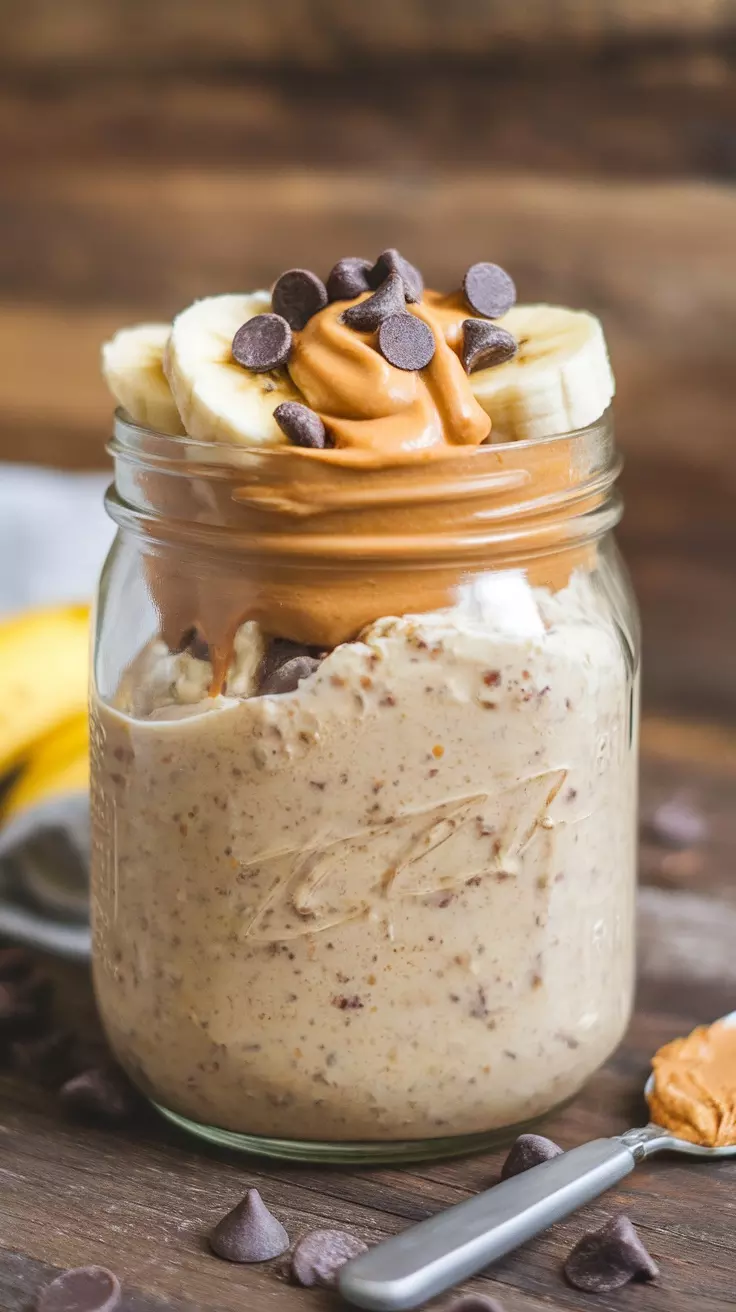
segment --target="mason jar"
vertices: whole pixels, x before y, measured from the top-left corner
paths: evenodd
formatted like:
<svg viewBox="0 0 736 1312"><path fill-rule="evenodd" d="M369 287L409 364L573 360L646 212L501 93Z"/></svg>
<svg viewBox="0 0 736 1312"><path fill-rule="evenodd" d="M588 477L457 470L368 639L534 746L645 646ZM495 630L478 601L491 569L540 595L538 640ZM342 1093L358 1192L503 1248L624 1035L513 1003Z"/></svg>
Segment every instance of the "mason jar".
<svg viewBox="0 0 736 1312"><path fill-rule="evenodd" d="M466 448L447 458L369 469L325 461L297 448L245 449L156 434L117 416L112 447L116 474L106 502L119 531L101 579L91 697L94 979L102 1020L116 1057L164 1115L208 1140L282 1157L329 1160L393 1160L445 1155L496 1142L570 1098L615 1049L627 1024L632 999L636 820L638 632L634 601L611 533L621 511L614 484L619 467L609 414L589 428L545 440Z"/></svg>

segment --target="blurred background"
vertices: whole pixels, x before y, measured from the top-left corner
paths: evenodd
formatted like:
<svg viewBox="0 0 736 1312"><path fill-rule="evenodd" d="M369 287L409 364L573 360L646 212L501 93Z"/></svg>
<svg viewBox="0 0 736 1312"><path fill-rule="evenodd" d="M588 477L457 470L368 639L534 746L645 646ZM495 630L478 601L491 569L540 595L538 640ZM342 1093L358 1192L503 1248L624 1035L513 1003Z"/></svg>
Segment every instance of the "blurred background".
<svg viewBox="0 0 736 1312"><path fill-rule="evenodd" d="M439 286L452 287L470 261L489 258L510 268L523 298L590 307L604 319L618 380L617 425L627 463L624 481L627 511L620 535L642 605L645 624L645 706L649 714L736 723L736 436L733 423L736 308L736 2L720 0L275 0L0 0L0 292L0 460L88 470L104 468L111 406L98 374L98 343L118 326L144 317L165 318L199 295L269 283L286 265L310 265L324 276L337 257L397 245ZM0 571L14 570L6 552Z"/></svg>

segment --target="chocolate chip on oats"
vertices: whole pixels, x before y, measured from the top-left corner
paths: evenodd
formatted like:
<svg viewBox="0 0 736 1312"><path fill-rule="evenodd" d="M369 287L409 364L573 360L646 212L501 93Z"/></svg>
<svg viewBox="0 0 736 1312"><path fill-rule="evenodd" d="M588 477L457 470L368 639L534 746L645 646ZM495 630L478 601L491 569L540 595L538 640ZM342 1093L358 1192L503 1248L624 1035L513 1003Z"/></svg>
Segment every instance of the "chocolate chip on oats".
<svg viewBox="0 0 736 1312"><path fill-rule="evenodd" d="M121 1287L117 1278L111 1271L99 1266L86 1266L65 1271L41 1291L36 1304L37 1312L111 1312L118 1307L121 1296Z"/></svg>
<svg viewBox="0 0 736 1312"><path fill-rule="evenodd" d="M174 649L175 653L185 652L194 658L203 661L208 661L210 657L209 645L200 629L196 626L192 626L182 634L178 647Z"/></svg>
<svg viewBox="0 0 736 1312"><path fill-rule="evenodd" d="M548 1138L537 1134L528 1133L518 1136L511 1148L502 1168L501 1179L505 1180L528 1170L545 1161L550 1160L561 1154L563 1150L558 1145Z"/></svg>
<svg viewBox="0 0 736 1312"><path fill-rule="evenodd" d="M254 372L265 372L284 365L288 359L292 344L292 331L286 319L276 313L264 313L253 317L245 322L236 332L232 344L232 355L237 363Z"/></svg>
<svg viewBox="0 0 736 1312"><path fill-rule="evenodd" d="M500 326L483 319L466 319L463 323L463 335L461 356L462 362L468 374L478 369L483 369L501 364L509 360L516 354L517 344L512 334Z"/></svg>
<svg viewBox="0 0 736 1312"><path fill-rule="evenodd" d="M122 1072L114 1067L93 1067L76 1075L63 1084L59 1092L59 1097L64 1108L75 1117L114 1124L122 1124L134 1115L139 1105L139 1098L136 1091Z"/></svg>
<svg viewBox="0 0 736 1312"><path fill-rule="evenodd" d="M274 411L274 418L279 427L294 445L322 450L328 445L325 425L318 414L305 405L298 402L287 401L280 404Z"/></svg>
<svg viewBox="0 0 736 1312"><path fill-rule="evenodd" d="M426 323L406 311L387 316L380 325L378 336L378 345L385 359L396 367L406 371L419 370L429 364L435 354L435 343L433 333Z"/></svg>
<svg viewBox="0 0 736 1312"><path fill-rule="evenodd" d="M658 806L644 826L654 840L666 846L678 848L694 847L704 842L708 835L708 825L705 818L686 797L678 794Z"/></svg>
<svg viewBox="0 0 736 1312"><path fill-rule="evenodd" d="M303 1236L296 1244L291 1261L291 1273L295 1282L305 1287L318 1286L330 1288L335 1286L339 1270L348 1261L367 1251L367 1245L360 1239L345 1231L325 1229L313 1231Z"/></svg>
<svg viewBox="0 0 736 1312"><path fill-rule="evenodd" d="M421 300L424 288L424 284L422 276L418 269L407 260L394 248L389 248L379 256L369 274L369 282L371 286L376 288L382 284L389 275L396 274L402 279L405 299L410 302L417 302Z"/></svg>
<svg viewBox="0 0 736 1312"><path fill-rule="evenodd" d="M390 274L372 296L345 311L341 319L353 330L365 332L374 332L386 317L404 310L405 303L402 279L396 274Z"/></svg>
<svg viewBox="0 0 736 1312"><path fill-rule="evenodd" d="M575 1288L586 1292L601 1293L613 1291L634 1280L649 1281L658 1277L658 1268L640 1239L631 1221L625 1216L618 1216L596 1231L585 1234L571 1251L564 1265L564 1273L569 1283Z"/></svg>
<svg viewBox="0 0 736 1312"><path fill-rule="evenodd" d="M328 302L328 291L320 278L309 270L297 268L284 272L276 282L272 291L272 307L276 314L282 316L294 331L302 330L311 317L325 307Z"/></svg>
<svg viewBox="0 0 736 1312"><path fill-rule="evenodd" d="M497 318L505 313L514 305L516 298L516 289L513 280L500 266L490 263L481 262L470 266L463 279L463 291L470 308L480 315L487 318Z"/></svg>
<svg viewBox="0 0 736 1312"><path fill-rule="evenodd" d="M482 1294L468 1294L462 1296L450 1305L446 1312L504 1312L503 1306L498 1300Z"/></svg>
<svg viewBox="0 0 736 1312"><path fill-rule="evenodd" d="M353 299L364 292L371 290L371 284L368 278L372 268L371 261L358 257L347 257L337 262L331 271L327 279L326 288L330 302Z"/></svg>
<svg viewBox="0 0 736 1312"><path fill-rule="evenodd" d="M266 1206L256 1188L248 1190L241 1202L221 1219L210 1235L210 1246L215 1254L229 1261L240 1263L263 1262L280 1256L288 1249L290 1241L287 1231Z"/></svg>

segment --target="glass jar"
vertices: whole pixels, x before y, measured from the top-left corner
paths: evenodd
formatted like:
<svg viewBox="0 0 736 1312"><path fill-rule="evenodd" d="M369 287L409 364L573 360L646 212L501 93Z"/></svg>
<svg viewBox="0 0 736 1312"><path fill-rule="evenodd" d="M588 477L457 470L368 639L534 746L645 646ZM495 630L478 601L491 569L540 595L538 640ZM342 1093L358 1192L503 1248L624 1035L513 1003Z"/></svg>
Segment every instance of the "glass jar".
<svg viewBox="0 0 736 1312"><path fill-rule="evenodd" d="M611 533L621 511L614 488L618 464L609 416L585 430L542 441L466 449L446 460L367 470L328 462L292 448L260 451L203 444L139 429L117 417L114 440L115 480L107 507L120 528L101 580L92 693L94 979L103 1023L118 1060L165 1115L210 1140L293 1159L394 1160L446 1155L498 1141L571 1097L617 1046L628 1021L632 996L636 818L638 639L635 605Z"/></svg>

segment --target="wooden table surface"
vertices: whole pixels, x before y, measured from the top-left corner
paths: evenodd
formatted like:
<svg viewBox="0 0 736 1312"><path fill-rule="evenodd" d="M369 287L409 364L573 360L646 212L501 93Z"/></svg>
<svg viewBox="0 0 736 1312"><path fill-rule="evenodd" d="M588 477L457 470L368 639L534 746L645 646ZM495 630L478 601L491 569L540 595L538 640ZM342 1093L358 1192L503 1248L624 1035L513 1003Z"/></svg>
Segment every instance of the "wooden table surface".
<svg viewBox="0 0 736 1312"><path fill-rule="evenodd" d="M618 379L618 431L627 462L622 542L642 605L644 620L643 810L684 787L710 819L710 837L698 850L678 852L643 843L638 1003L626 1042L574 1103L543 1128L565 1147L633 1125L644 1116L641 1091L652 1049L736 1003L736 443L733 430L736 305L736 1L612 0L608 3L495 0L373 0L367 7L338 0L108 0L0 0L0 458L81 468L101 465L110 405L96 371L99 341L122 323L170 315L196 296L260 284L295 262L326 271L338 256L398 244L438 286L454 286L469 260L495 258L515 273L522 297L588 306L603 316ZM214 1221L254 1183L294 1237L304 1228L335 1223L375 1241L497 1180L501 1152L418 1168L357 1170L277 1166L199 1148L153 1117L125 1131L84 1130L64 1119L52 1093L0 1069L0 1309L19 1312L58 1268L91 1261L110 1265L124 1281L126 1311L287 1312L336 1306L326 1294L295 1289L275 1267L233 1267L208 1255L204 1237ZM669 1158L639 1167L626 1184L504 1261L472 1285L499 1296L506 1311L697 1312L736 1307L736 1163L702 1166ZM564 1285L560 1263L579 1234L624 1207L662 1268L659 1282L594 1298ZM59 1021L93 1035L94 1009L85 971L52 963Z"/></svg>

